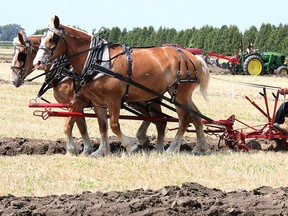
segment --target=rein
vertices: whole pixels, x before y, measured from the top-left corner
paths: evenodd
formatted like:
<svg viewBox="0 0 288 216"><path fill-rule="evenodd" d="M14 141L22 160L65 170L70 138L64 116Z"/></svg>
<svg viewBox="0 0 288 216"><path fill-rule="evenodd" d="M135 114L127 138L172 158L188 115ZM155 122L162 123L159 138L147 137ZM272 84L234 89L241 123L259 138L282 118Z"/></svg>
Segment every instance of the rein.
<svg viewBox="0 0 288 216"><path fill-rule="evenodd" d="M245 82L237 81L231 81L223 79L212 77L210 78L222 81L227 82L228 82L240 85L252 87L257 88L275 89L279 89L282 87L268 85L258 84Z"/></svg>

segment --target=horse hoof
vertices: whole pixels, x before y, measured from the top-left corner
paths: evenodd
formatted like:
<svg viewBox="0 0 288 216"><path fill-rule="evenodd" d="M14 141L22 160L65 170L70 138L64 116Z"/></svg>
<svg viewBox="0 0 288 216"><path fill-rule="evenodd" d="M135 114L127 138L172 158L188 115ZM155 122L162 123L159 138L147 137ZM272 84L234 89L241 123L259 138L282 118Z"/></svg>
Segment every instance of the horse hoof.
<svg viewBox="0 0 288 216"><path fill-rule="evenodd" d="M140 149L138 145L137 144L133 144L133 146L131 148L130 152L136 152Z"/></svg>
<svg viewBox="0 0 288 216"><path fill-rule="evenodd" d="M150 144L150 140L148 139L143 143L142 148L145 149L149 149Z"/></svg>
<svg viewBox="0 0 288 216"><path fill-rule="evenodd" d="M192 151L192 155L197 156L199 156L203 154L202 152L196 149L193 149Z"/></svg>
<svg viewBox="0 0 288 216"><path fill-rule="evenodd" d="M66 155L69 156L78 156L78 155L77 151L73 150L67 150Z"/></svg>
<svg viewBox="0 0 288 216"><path fill-rule="evenodd" d="M177 153L178 151L174 149L170 148L169 147L166 151L166 153L171 154Z"/></svg>
<svg viewBox="0 0 288 216"><path fill-rule="evenodd" d="M97 150L91 154L90 153L90 157L95 158L103 157L111 154L111 152L109 152L101 150Z"/></svg>
<svg viewBox="0 0 288 216"><path fill-rule="evenodd" d="M140 150L139 146L136 144L131 145L133 146L126 147L126 152L130 154L131 153L135 153L139 150Z"/></svg>
<svg viewBox="0 0 288 216"><path fill-rule="evenodd" d="M92 148L85 150L82 152L82 155L87 156L91 155L92 151Z"/></svg>

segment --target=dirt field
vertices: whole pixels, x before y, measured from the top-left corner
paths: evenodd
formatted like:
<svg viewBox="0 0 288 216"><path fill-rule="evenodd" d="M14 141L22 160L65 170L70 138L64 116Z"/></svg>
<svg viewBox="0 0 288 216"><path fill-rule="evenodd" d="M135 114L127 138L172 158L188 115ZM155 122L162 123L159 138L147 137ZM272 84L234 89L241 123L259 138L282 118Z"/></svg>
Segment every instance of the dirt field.
<svg viewBox="0 0 288 216"><path fill-rule="evenodd" d="M193 182L183 183L181 187L173 186L166 186L158 190L149 190L139 189L131 191L113 191L104 193L99 191L95 193L85 192L75 195L70 195L64 194L60 196L32 197L16 197L12 195L4 196L0 196L0 215L288 215L288 188L280 188L274 189L270 187L261 187L250 191L242 190L226 193L216 189L208 188ZM23 154L65 154L65 140L54 141L44 140L34 140L22 138L4 138L0 140L0 155L13 156ZM122 150L119 141L114 137L110 137L111 143L112 151L117 151ZM181 150L192 150L193 144L185 144L185 139ZM99 144L99 140L92 140L96 149ZM81 140L77 140L77 144L81 145ZM153 149L152 144L149 148Z"/></svg>

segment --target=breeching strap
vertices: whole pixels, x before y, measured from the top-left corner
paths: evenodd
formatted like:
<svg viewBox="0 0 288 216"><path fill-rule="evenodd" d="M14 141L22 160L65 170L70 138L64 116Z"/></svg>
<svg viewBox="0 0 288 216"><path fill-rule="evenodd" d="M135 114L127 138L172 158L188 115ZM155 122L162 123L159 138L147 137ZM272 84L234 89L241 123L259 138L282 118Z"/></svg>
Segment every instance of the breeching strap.
<svg viewBox="0 0 288 216"><path fill-rule="evenodd" d="M131 79L120 74L114 72L98 64L95 64L94 66L94 70L105 74L106 75L111 77L116 78L129 84L139 88L158 97L159 98L174 104L180 108L184 109L185 111L190 112L194 114L200 118L212 123L213 121L212 119L198 112L188 108L188 107L182 104L177 102L176 100L172 101L171 100L171 99L151 89L136 82Z"/></svg>

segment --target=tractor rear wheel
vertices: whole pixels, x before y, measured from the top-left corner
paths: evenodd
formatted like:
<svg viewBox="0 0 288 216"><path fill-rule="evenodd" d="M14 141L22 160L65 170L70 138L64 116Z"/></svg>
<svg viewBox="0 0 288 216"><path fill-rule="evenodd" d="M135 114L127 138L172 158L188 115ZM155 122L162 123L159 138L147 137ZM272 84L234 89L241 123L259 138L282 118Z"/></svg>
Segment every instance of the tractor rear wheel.
<svg viewBox="0 0 288 216"><path fill-rule="evenodd" d="M281 66L277 68L276 73L278 75L287 75L288 73L288 68L285 66Z"/></svg>
<svg viewBox="0 0 288 216"><path fill-rule="evenodd" d="M246 74L255 75L257 76L262 74L263 72L264 64L262 60L259 56L255 55L250 55L244 62L243 69Z"/></svg>

